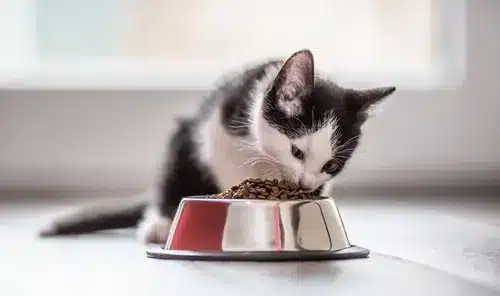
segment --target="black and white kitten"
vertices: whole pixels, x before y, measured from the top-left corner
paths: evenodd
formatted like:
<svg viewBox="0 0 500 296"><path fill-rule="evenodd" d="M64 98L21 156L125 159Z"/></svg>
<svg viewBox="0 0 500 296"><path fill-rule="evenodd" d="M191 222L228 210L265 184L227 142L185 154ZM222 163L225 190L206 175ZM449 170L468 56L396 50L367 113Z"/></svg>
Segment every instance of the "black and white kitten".
<svg viewBox="0 0 500 296"><path fill-rule="evenodd" d="M222 85L211 92L194 116L183 119L170 139L166 165L154 200L123 208L107 208L87 209L74 215L57 220L42 232L43 236L85 233L99 230L137 226L140 239L146 243L164 243L169 230L170 222L182 197L218 193L231 187L250 177L283 179L294 182L311 190L321 190L325 184L340 172L358 145L362 125L367 120L367 109L395 91L395 87L384 87L366 90L357 90L344 88L327 79L316 76L313 55L309 50L302 50L295 53L284 61L267 61L225 81Z"/></svg>

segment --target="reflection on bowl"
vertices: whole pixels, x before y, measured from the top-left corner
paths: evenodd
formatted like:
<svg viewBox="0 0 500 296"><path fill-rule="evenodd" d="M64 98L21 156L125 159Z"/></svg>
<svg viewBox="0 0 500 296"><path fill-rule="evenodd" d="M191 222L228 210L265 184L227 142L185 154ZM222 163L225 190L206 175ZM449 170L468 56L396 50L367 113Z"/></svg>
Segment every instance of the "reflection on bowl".
<svg viewBox="0 0 500 296"><path fill-rule="evenodd" d="M203 256L248 257L271 257L282 256L286 257L313 254L332 254L351 247L338 210L333 198L320 198L313 200L295 200L291 201L273 200L208 199L203 196L198 197L189 197L182 200L172 224L167 241L161 250L147 252L152 257L165 257L157 254L186 254ZM367 255L367 250L363 250L362 254Z"/></svg>

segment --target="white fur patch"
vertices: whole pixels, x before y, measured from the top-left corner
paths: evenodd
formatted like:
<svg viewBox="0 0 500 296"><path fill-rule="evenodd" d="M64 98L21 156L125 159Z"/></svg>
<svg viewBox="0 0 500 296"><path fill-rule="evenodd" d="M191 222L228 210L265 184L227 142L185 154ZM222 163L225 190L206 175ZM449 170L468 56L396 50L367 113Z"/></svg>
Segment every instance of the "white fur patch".
<svg viewBox="0 0 500 296"><path fill-rule="evenodd" d="M307 145L305 151L304 169L300 177L303 181L302 182L307 187L314 188L325 182L329 177L328 175L321 172L323 165L333 157L332 152L332 147L331 138L338 126L332 123L333 124L327 124L322 128L308 136L306 136Z"/></svg>
<svg viewBox="0 0 500 296"><path fill-rule="evenodd" d="M263 108L266 108L264 100L264 97L268 90L271 86L282 65L283 64L277 65L271 65L266 69L265 74L261 80L257 81L255 85L252 93L253 99L253 104L250 110L250 114L251 122L254 123L258 122L262 117L262 112ZM252 135L257 135L259 131L259 126L253 123L250 127Z"/></svg>
<svg viewBox="0 0 500 296"><path fill-rule="evenodd" d="M315 189L316 188L330 179L330 175L323 172L321 172L323 165L333 157L332 148L331 136L334 135L333 143L339 142L334 138L339 135L336 131L338 127L334 118L329 123L320 128L315 132L307 134L301 138L293 140L293 142L297 147L303 151L304 155L303 161L294 158L293 156L289 157L285 160L289 165L291 169L287 178L295 182L303 184L307 188Z"/></svg>
<svg viewBox="0 0 500 296"><path fill-rule="evenodd" d="M156 205L152 205L147 208L144 214L144 218L139 222L137 232L137 236L140 241L145 244L162 244L166 243L171 224L171 220L167 218L160 215L160 212Z"/></svg>

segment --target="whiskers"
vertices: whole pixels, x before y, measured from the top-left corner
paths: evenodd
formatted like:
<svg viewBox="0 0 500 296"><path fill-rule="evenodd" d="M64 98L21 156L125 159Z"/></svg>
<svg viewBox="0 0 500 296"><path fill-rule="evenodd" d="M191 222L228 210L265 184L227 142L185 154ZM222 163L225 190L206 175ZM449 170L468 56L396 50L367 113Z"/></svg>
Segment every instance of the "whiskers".
<svg viewBox="0 0 500 296"><path fill-rule="evenodd" d="M360 138L360 135L358 135L350 138L344 143L340 145L335 148L335 153L341 153L350 150L352 151L353 149L348 148L347 149L348 145L352 144L352 143Z"/></svg>
<svg viewBox="0 0 500 296"><path fill-rule="evenodd" d="M268 164L272 167L278 166L278 162L276 158L267 153L263 152L256 148L256 142L249 140L242 140L238 142L238 147L239 145L238 151L244 151L248 157L246 161L240 167L249 166L254 166L259 163L264 163Z"/></svg>
<svg viewBox="0 0 500 296"><path fill-rule="evenodd" d="M248 129L249 127L249 123L244 121L239 120L232 118L234 119L231 119L229 124L228 125L229 128L237 130L242 129Z"/></svg>
<svg viewBox="0 0 500 296"><path fill-rule="evenodd" d="M273 165L275 165L275 162L272 160L262 156L256 156L252 157L249 157L244 163L240 165L240 167L249 166L254 166L259 163L265 163Z"/></svg>
<svg viewBox="0 0 500 296"><path fill-rule="evenodd" d="M246 167L252 167L253 169L258 168L258 174L265 178L276 176L276 174L279 169L279 163L277 159L268 153L258 148L258 143L256 139L251 138L241 139L235 143L237 150L244 153L246 157L244 162L238 165L239 168ZM229 127L235 130L249 129L249 123L246 121L233 118L230 121ZM266 164L261 166L256 166L259 164Z"/></svg>
<svg viewBox="0 0 500 296"><path fill-rule="evenodd" d="M342 163L344 163L349 160L351 156L350 156L352 152L357 148L353 147L348 146L352 144L361 137L360 136L360 135L349 138L345 143L336 147L334 153L332 160L340 167Z"/></svg>
<svg viewBox="0 0 500 296"><path fill-rule="evenodd" d="M261 170L260 169L261 178L266 179L273 179L279 174L279 170L277 166L270 166L272 167L265 168Z"/></svg>

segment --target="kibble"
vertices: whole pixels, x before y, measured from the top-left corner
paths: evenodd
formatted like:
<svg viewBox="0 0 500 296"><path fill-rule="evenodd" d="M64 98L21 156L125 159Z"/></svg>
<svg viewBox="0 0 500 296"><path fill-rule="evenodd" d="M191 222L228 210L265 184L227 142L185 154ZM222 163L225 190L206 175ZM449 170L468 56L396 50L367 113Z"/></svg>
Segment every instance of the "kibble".
<svg viewBox="0 0 500 296"><path fill-rule="evenodd" d="M213 196L212 198L227 199L255 199L280 200L314 199L318 195L314 193L300 188L295 184L284 180L272 179L249 178L240 183L239 185L235 186L228 190Z"/></svg>

